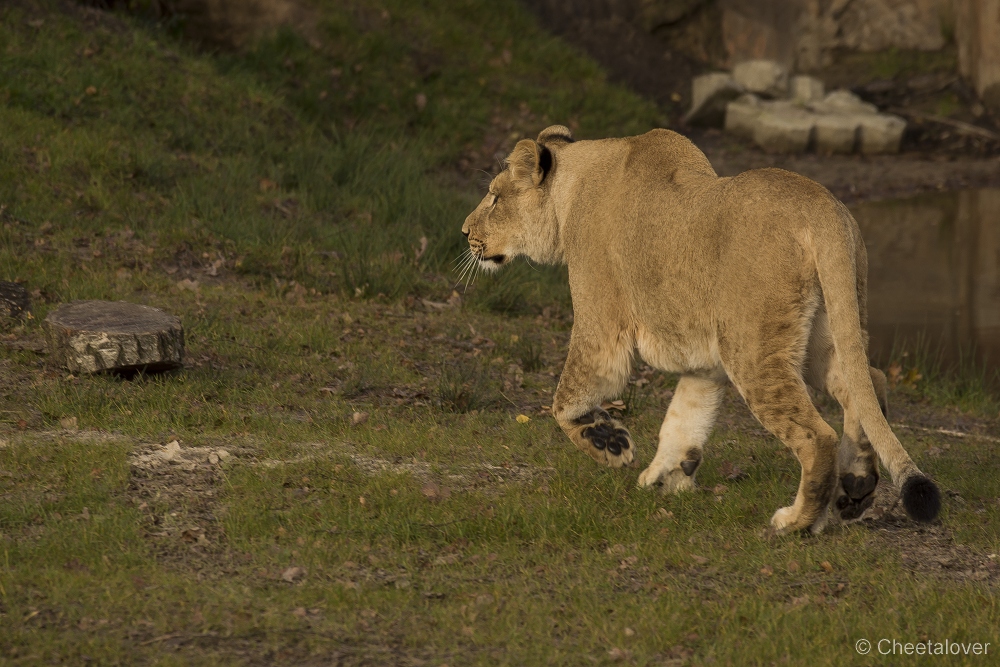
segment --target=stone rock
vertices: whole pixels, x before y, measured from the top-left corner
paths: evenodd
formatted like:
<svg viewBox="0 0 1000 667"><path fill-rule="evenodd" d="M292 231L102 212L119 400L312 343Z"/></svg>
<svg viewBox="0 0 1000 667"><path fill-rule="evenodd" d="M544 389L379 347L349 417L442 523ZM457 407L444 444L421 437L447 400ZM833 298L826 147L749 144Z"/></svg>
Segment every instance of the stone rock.
<svg viewBox="0 0 1000 667"><path fill-rule="evenodd" d="M836 153L853 153L858 145L859 131L861 120L857 114L817 114L815 120L815 150L819 153L829 154Z"/></svg>
<svg viewBox="0 0 1000 667"><path fill-rule="evenodd" d="M790 93L791 99L802 104L810 104L822 101L824 97L824 85L822 81L814 77L803 75L797 75L790 78Z"/></svg>
<svg viewBox="0 0 1000 667"><path fill-rule="evenodd" d="M788 93L788 72L786 68L777 62L769 60L750 60L737 64L733 69L733 78L748 91L764 97L782 97Z"/></svg>
<svg viewBox="0 0 1000 667"><path fill-rule="evenodd" d="M875 105L865 102L861 98L847 90L836 90L828 94L819 102L810 105L811 109L816 112L834 114L840 113L859 114L875 114L879 111Z"/></svg>
<svg viewBox="0 0 1000 667"><path fill-rule="evenodd" d="M724 129L728 132L747 139L753 139L754 128L762 111L761 101L754 94L746 94L727 104Z"/></svg>
<svg viewBox="0 0 1000 667"><path fill-rule="evenodd" d="M93 301L78 301L61 306L46 317L44 325L50 359L53 364L65 367L73 373L111 371L124 373L164 371L181 367L183 363L184 339L180 319L153 307L123 302Z"/></svg>
<svg viewBox="0 0 1000 667"><path fill-rule="evenodd" d="M19 317L31 312L31 302L30 297L25 287L19 283L11 282L0 282L0 318L8 317L12 318Z"/></svg>
<svg viewBox="0 0 1000 667"><path fill-rule="evenodd" d="M683 119L687 124L719 127L723 125L727 103L745 92L742 86L735 81L732 76L727 73L720 72L707 74L695 77L692 82L692 107Z"/></svg>
<svg viewBox="0 0 1000 667"><path fill-rule="evenodd" d="M863 114L859 116L860 124L860 132L859 151L864 154L897 153L906 127L906 121L900 117L889 114L881 113L877 114Z"/></svg>
<svg viewBox="0 0 1000 667"><path fill-rule="evenodd" d="M805 152L809 147L815 122L815 115L799 109L787 107L764 108L757 119L753 129L753 141L766 151L785 153L798 153Z"/></svg>

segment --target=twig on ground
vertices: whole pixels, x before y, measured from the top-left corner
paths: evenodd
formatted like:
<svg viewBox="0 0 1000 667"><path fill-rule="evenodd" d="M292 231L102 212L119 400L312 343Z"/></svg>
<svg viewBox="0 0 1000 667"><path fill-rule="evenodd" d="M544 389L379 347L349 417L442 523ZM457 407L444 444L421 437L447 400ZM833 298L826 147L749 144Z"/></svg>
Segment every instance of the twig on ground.
<svg viewBox="0 0 1000 667"><path fill-rule="evenodd" d="M967 134L971 134L981 136L996 141L1000 141L1000 135L984 128L968 123L933 114L899 108L890 108L889 111L896 114L949 126Z"/></svg>

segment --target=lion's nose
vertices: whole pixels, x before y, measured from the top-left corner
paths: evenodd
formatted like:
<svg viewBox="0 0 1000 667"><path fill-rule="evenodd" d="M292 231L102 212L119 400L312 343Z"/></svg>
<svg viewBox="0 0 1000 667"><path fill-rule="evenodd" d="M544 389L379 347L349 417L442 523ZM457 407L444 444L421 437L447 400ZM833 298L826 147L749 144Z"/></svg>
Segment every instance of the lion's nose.
<svg viewBox="0 0 1000 667"><path fill-rule="evenodd" d="M468 229L463 229L462 232L465 237L468 237L470 233Z"/></svg>

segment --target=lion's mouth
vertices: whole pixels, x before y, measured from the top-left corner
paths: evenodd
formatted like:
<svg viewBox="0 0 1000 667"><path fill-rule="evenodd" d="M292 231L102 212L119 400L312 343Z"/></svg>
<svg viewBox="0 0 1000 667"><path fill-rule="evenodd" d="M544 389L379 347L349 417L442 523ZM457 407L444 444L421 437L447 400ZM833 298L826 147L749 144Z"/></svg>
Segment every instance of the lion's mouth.
<svg viewBox="0 0 1000 667"><path fill-rule="evenodd" d="M499 254L490 256L485 256L481 259L487 262L491 262L499 266L506 260L506 256L502 254Z"/></svg>

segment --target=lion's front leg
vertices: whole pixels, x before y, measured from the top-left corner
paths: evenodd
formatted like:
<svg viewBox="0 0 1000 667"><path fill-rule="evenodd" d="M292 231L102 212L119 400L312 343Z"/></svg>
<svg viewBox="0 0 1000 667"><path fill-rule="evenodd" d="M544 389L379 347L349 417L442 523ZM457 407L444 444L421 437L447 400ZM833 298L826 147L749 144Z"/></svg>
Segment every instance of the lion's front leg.
<svg viewBox="0 0 1000 667"><path fill-rule="evenodd" d="M658 450L649 467L640 474L638 481L640 487L661 486L664 493L675 493L695 488L695 474L702 461L702 446L709 436L725 389L725 374L714 377L685 376L680 379L659 434Z"/></svg>
<svg viewBox="0 0 1000 667"><path fill-rule="evenodd" d="M574 327L567 359L553 402L553 414L561 427L576 447L602 464L612 467L628 465L635 457L635 447L630 435L621 423L600 407L603 401L618 394L625 385L631 366L632 347L623 335L602 336L582 335L578 332L579 321Z"/></svg>

